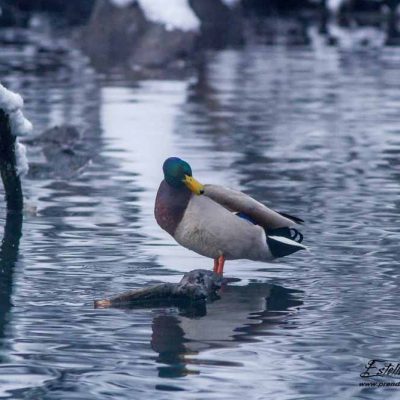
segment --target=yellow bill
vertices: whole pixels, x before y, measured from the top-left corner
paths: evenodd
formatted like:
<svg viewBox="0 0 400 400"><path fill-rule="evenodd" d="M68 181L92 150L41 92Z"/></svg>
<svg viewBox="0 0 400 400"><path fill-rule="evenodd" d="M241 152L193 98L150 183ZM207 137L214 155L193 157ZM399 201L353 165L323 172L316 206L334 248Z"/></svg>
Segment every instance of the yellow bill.
<svg viewBox="0 0 400 400"><path fill-rule="evenodd" d="M185 177L183 181L184 183L189 189L190 190L197 195L200 195L204 193L204 186L196 180L191 176L185 175Z"/></svg>

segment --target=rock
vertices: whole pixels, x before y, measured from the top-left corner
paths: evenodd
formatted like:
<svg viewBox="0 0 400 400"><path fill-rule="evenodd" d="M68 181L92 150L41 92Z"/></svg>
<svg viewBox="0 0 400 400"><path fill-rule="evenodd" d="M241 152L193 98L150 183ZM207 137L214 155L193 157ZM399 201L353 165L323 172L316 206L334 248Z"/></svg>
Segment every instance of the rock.
<svg viewBox="0 0 400 400"><path fill-rule="evenodd" d="M185 67L190 62L190 58L194 53L194 45L197 34L193 32L184 32L177 30L167 31L162 25L149 23L147 29L130 58L129 63L134 70L138 68L145 69L160 69L164 68L171 69L177 69Z"/></svg>
<svg viewBox="0 0 400 400"><path fill-rule="evenodd" d="M108 0L98 0L91 16L88 26L83 29L81 36L82 41L80 44L89 56L94 66L100 70L106 70L116 65L127 64L130 57L134 49L138 46L140 38L143 36L147 24L143 12L136 4L123 8L116 7Z"/></svg>
<svg viewBox="0 0 400 400"><path fill-rule="evenodd" d="M40 136L25 142L36 153L40 152L43 156L40 161L34 160L30 163L30 168L28 174L29 178L59 177L60 178L70 178L79 174L82 170L89 162L94 154L95 150L90 144L83 140L79 131L73 126L64 125L55 127L47 130Z"/></svg>
<svg viewBox="0 0 400 400"><path fill-rule="evenodd" d="M305 21L299 18L296 18L287 16L285 17L265 17L262 19L257 19L253 25L252 29L255 29L255 35L257 42L263 41L261 42L268 45L274 45L278 44L288 46L302 46L309 45L311 41L307 31L307 25Z"/></svg>
<svg viewBox="0 0 400 400"><path fill-rule="evenodd" d="M56 126L45 131L37 138L36 138L31 141L37 143L39 142L46 145L55 145L59 146L64 145L72 145L79 141L81 136L78 130L74 126L66 125L61 126Z"/></svg>
<svg viewBox="0 0 400 400"><path fill-rule="evenodd" d="M230 7L220 0L189 0L190 5L201 22L201 34L199 38L200 47L219 49L229 46L239 46L244 44L243 24L242 11L239 3L235 6Z"/></svg>

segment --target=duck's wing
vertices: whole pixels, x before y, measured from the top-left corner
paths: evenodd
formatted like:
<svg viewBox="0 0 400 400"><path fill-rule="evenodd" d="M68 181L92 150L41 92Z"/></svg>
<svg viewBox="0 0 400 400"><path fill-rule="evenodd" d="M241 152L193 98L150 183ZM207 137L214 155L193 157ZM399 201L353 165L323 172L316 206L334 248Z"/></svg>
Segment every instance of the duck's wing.
<svg viewBox="0 0 400 400"><path fill-rule="evenodd" d="M244 193L217 185L206 184L204 187L204 195L208 197L214 201L232 212L236 212L244 214L252 219L255 223L268 229L275 229L287 227L291 227L303 222L300 218L294 217L287 214L279 213L271 209Z"/></svg>

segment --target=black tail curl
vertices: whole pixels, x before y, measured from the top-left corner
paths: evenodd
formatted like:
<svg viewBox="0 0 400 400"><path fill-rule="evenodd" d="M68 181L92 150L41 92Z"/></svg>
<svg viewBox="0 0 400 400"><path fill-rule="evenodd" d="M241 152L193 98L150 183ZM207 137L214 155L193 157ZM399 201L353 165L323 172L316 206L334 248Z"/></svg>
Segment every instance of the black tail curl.
<svg viewBox="0 0 400 400"><path fill-rule="evenodd" d="M286 213L281 212L277 212L284 217L289 219L297 223L297 224L301 224L304 223L304 220L298 217L294 216L291 215Z"/></svg>
<svg viewBox="0 0 400 400"><path fill-rule="evenodd" d="M266 229L266 232L267 236L282 236L295 241L298 243L302 243L303 239L303 234L296 229L287 227L281 227L283 228L270 229Z"/></svg>

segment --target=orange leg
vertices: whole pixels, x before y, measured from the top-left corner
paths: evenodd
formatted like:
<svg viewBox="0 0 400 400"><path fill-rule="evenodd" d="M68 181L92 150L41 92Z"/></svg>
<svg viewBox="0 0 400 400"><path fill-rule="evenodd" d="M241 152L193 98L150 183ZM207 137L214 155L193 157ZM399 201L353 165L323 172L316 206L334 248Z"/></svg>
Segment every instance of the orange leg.
<svg viewBox="0 0 400 400"><path fill-rule="evenodd" d="M222 276L223 275L223 271L224 267L225 259L223 255L221 255L218 259L218 265L216 273L217 273L217 274Z"/></svg>
<svg viewBox="0 0 400 400"><path fill-rule="evenodd" d="M218 269L219 262L218 259L214 259L214 265L213 272L216 273L217 273Z"/></svg>

